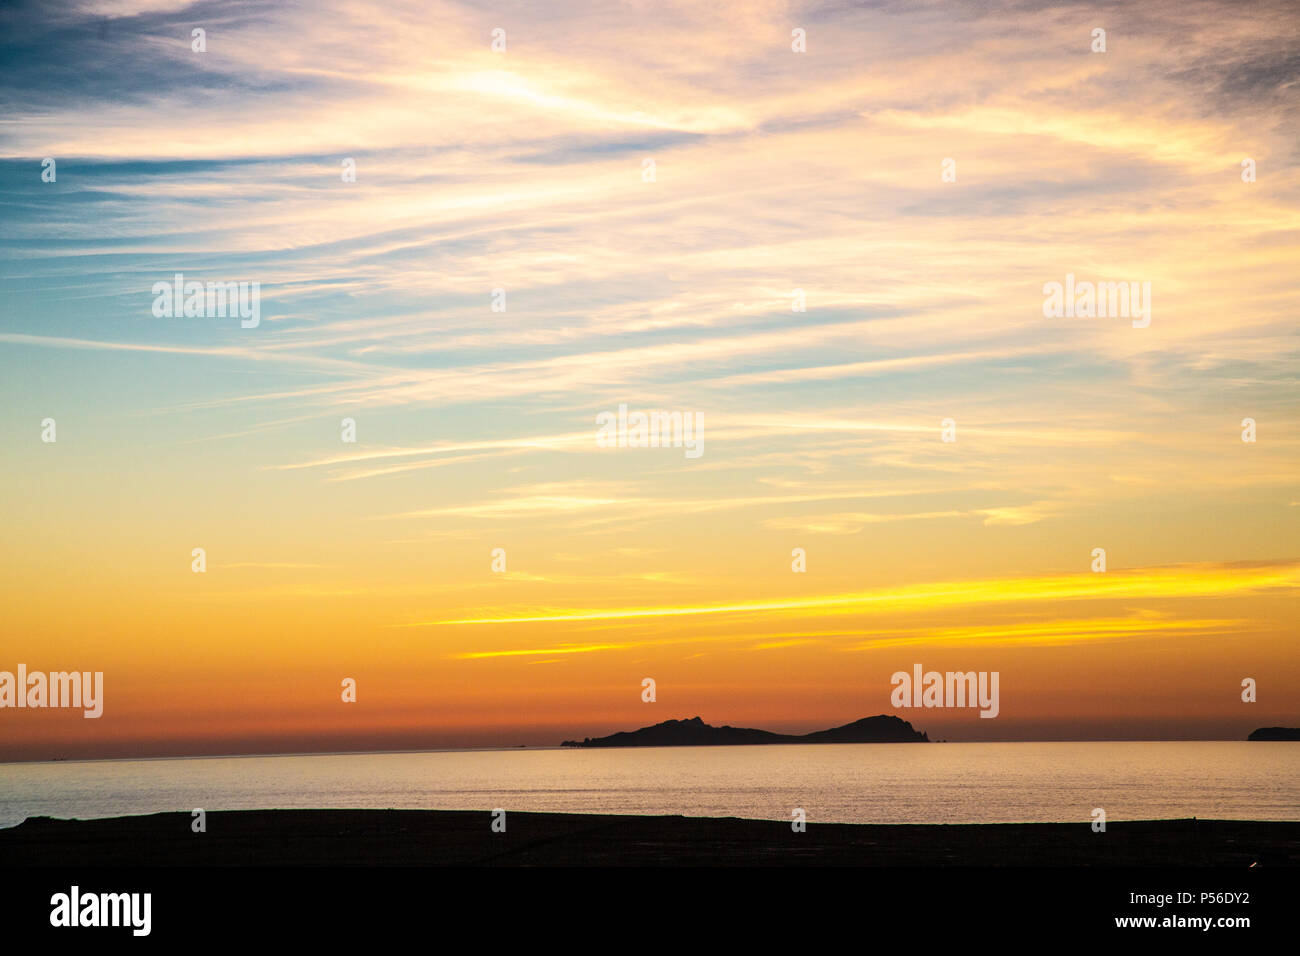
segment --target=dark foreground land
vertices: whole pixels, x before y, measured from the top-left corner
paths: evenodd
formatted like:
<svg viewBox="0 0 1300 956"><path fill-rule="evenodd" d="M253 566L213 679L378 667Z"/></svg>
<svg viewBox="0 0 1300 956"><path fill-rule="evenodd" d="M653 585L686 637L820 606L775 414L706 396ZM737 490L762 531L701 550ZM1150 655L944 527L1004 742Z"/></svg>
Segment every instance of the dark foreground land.
<svg viewBox="0 0 1300 956"><path fill-rule="evenodd" d="M506 833L493 833L487 811L359 810L268 810L207 813L205 833L193 833L189 813L167 813L87 821L34 818L0 833L0 866L396 866L483 865L506 866L780 866L803 865L899 866L1267 866L1300 864L1300 823L1184 820L1109 823L1105 833L1093 833L1088 821L1069 824L870 825L809 823L806 832L794 833L789 823L735 819L508 812Z"/></svg>

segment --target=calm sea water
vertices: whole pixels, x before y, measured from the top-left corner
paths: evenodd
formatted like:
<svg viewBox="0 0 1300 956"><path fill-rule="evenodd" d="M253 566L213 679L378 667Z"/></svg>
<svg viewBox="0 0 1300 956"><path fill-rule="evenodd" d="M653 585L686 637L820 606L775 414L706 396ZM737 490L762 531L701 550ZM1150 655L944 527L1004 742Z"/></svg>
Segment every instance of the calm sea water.
<svg viewBox="0 0 1300 956"><path fill-rule="evenodd" d="M824 745L576 750L453 751L0 764L0 825L14 825L30 815L83 818L170 811L276 808L423 808L713 816L789 820L792 807L803 807L812 822L942 823L1088 821L1093 807L1104 807L1109 821L1187 817L1300 821L1300 744L1281 742L1122 742L1118 743L1000 743Z"/></svg>

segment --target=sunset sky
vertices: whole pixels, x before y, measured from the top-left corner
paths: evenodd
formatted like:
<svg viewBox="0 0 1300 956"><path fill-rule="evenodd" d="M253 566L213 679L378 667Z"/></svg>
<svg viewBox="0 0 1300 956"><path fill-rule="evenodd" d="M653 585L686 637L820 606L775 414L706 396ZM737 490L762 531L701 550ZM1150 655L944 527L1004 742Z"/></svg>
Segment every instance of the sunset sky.
<svg viewBox="0 0 1300 956"><path fill-rule="evenodd" d="M1293 4L787 3L764 2L214 3L91 1L13 6L0 14L0 502L0 669L104 671L105 712L0 709L0 759L552 744L683 717L798 734L890 712L945 740L1241 738L1258 726L1300 724L1300 395L1297 378L1300 253L1300 19ZM890 708L891 673L924 669L1000 672L1001 711ZM261 283L261 320L154 317L152 286L173 278ZM1044 283L1078 280L1152 283L1149 327L1121 318L1044 318ZM619 408L700 414L704 449L597 447L596 417ZM1258 702L1241 702L1244 677L1258 681ZM192 573L192 549L206 549L207 573ZM641 702L644 677L657 681L657 702Z"/></svg>

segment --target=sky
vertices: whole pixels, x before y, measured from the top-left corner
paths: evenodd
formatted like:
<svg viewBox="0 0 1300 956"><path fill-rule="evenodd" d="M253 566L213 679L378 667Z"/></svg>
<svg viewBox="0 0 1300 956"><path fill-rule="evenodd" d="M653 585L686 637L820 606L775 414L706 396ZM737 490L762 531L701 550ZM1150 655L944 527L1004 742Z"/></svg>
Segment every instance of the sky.
<svg viewBox="0 0 1300 956"><path fill-rule="evenodd" d="M892 712L939 740L1242 738L1255 727L1300 724L1298 413L1300 17L1294 4L1161 1L1142 3L418 2L206 3L110 1L13 5L0 12L0 522L0 670L103 672L104 716L67 709L0 709L0 760L555 744L681 717L798 734ZM891 676L923 669L1000 673L1000 710L891 707ZM258 282L260 319L157 315L155 282ZM1045 286L1066 280L1149 287L1146 318L1047 315ZM601 447L597 419L620 408L690 415L698 447Z"/></svg>

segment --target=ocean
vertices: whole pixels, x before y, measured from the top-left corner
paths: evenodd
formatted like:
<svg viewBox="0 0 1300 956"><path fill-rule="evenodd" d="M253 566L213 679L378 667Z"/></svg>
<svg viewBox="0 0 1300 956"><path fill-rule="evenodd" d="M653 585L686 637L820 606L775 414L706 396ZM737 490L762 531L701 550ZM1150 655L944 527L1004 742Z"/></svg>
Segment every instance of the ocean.
<svg viewBox="0 0 1300 956"><path fill-rule="evenodd" d="M0 764L0 827L37 815L82 819L170 811L288 808L373 808L460 809L711 816L789 821L793 808L803 808L809 822L914 823L1090 822L1094 808L1104 808L1107 821L1183 818L1300 821L1300 744L1284 742L1038 742L992 743L817 745L608 749L529 749L42 762Z"/></svg>

